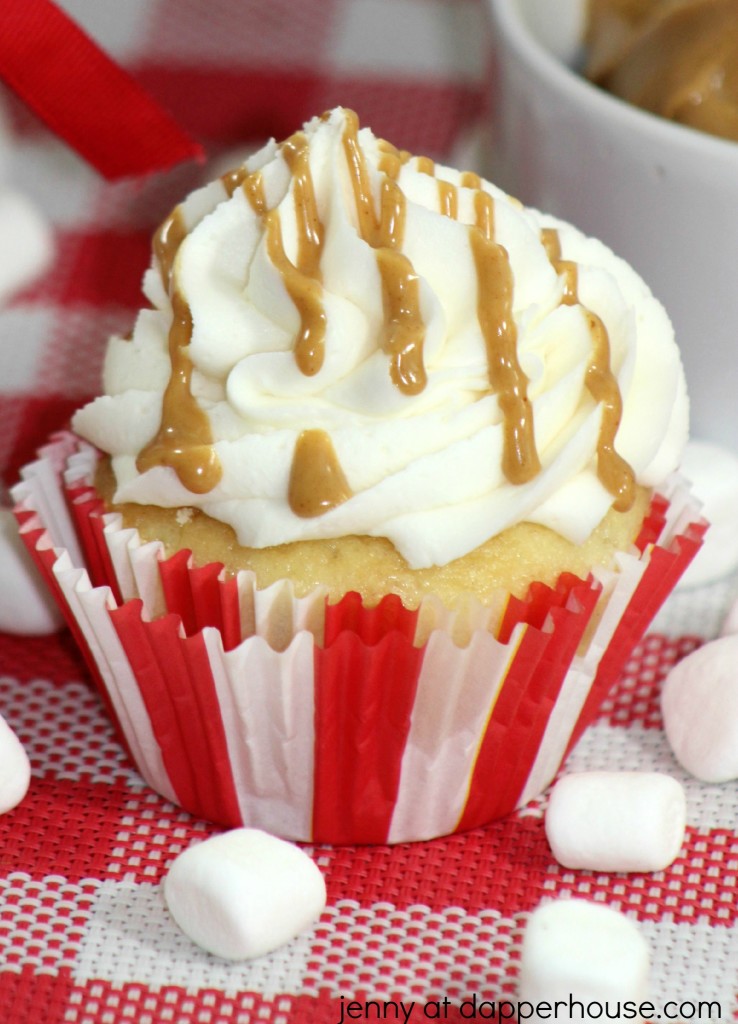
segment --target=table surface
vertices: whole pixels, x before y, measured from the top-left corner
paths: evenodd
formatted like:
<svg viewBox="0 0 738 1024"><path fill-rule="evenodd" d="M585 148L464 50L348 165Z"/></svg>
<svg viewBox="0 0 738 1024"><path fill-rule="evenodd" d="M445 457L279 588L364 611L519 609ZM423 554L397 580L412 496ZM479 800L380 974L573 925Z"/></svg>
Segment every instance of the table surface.
<svg viewBox="0 0 738 1024"><path fill-rule="evenodd" d="M738 585L733 579L675 594L633 656L609 701L568 762L567 769L645 769L666 771L685 783L690 821L682 854L669 870L648 876L570 872L554 863L543 832L545 797L504 820L462 836L394 847L309 848L326 876L329 903L316 928L270 956L248 963L227 963L198 950L175 928L162 902L160 882L174 856L215 829L183 813L147 788L125 757L68 633L28 640L0 634L0 709L26 746L34 768L30 794L16 810L0 818L0 1021L29 1024L195 1024L402 1019L490 1019L491 1002L514 998L522 935L528 915L541 901L565 895L605 901L636 920L651 947L655 1012L675 1012L666 1001L686 1002L680 1016L714 1020L738 1015L738 785L705 786L685 776L670 754L661 727L658 692L666 670L716 632ZM176 18L164 0L68 1L64 4L219 160L231 147L295 130L302 120L338 102L354 107L377 132L414 151L455 160L485 103L485 19L477 0L241 0L178 0ZM44 437L97 389L105 340L112 331L128 329L139 303L139 280L148 258L150 231L185 192L208 176L208 170L188 165L143 181L106 184L9 97L12 143L9 179L33 199L54 225L56 255L51 271L0 309L0 468L8 484Z"/></svg>

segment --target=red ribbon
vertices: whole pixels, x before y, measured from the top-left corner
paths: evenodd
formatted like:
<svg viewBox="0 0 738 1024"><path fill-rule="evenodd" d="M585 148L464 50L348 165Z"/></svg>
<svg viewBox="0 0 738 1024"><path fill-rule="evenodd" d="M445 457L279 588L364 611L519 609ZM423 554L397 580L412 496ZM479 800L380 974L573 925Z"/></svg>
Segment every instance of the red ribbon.
<svg viewBox="0 0 738 1024"><path fill-rule="evenodd" d="M0 76L52 130L61 137L106 178L115 179L164 169L186 159L203 159L203 150L149 94L103 52L96 43L50 0L0 0Z"/></svg>

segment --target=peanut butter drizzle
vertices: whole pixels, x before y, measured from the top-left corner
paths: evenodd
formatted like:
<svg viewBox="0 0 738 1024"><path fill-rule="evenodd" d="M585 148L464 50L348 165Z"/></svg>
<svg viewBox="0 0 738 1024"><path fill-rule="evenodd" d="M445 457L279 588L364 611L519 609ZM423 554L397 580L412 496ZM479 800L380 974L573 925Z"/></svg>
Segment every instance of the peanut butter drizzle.
<svg viewBox="0 0 738 1024"><path fill-rule="evenodd" d="M157 434L139 454L135 465L140 474L158 466L167 466L174 470L183 486L194 493L202 494L211 491L221 479L222 471L213 443L208 417L192 395L191 384L193 366L188 354L192 333L192 320L190 308L175 282L173 271L177 251L187 232L181 208L177 207L163 223L154 236L153 246L165 287L169 293L172 305L172 322L169 330L168 344L171 367L170 377L163 396L161 424Z"/></svg>
<svg viewBox="0 0 738 1024"><path fill-rule="evenodd" d="M245 176L240 184L242 191L256 214L263 218L267 211L267 206L262 177L261 173L258 171Z"/></svg>
<svg viewBox="0 0 738 1024"><path fill-rule="evenodd" d="M504 423L504 434L502 468L505 476L512 484L522 484L532 479L541 469L534 436L533 411L527 395L527 378L520 366L517 356L517 331L512 312L513 278L507 251L494 240L494 205L491 195L481 190L475 193L475 224L469 231L470 243L476 267L478 286L477 313L486 347L490 385L497 396Z"/></svg>
<svg viewBox="0 0 738 1024"><path fill-rule="evenodd" d="M323 308L320 263L324 236L323 227L319 219L313 183L309 165L309 145L303 133L296 133L282 145L282 154L293 176L298 245L295 264L288 258L284 250L280 218L277 210L267 212L264 219L267 237L267 251L272 262L281 275L288 293L300 316L300 329L296 337L294 347L295 360L301 372L307 376L312 376L319 372L324 362L325 350L326 316ZM247 193L255 209L261 213L251 194Z"/></svg>
<svg viewBox="0 0 738 1024"><path fill-rule="evenodd" d="M557 273L563 277L563 284L564 288L561 303L565 305L578 305L578 277L577 264L572 261L562 260L559 235L557 229L545 228L541 232L541 240L549 260Z"/></svg>
<svg viewBox="0 0 738 1024"><path fill-rule="evenodd" d="M503 472L512 483L525 483L541 469L535 446L532 411L527 395L527 380L517 361L517 333L512 315L512 277L506 251L493 241L493 200L480 188L482 179L471 171L461 175L461 185L477 190L475 197L476 225L470 231L479 284L478 314L487 349L490 384L497 394L505 425ZM392 179L400 172L393 148L384 143L380 169L388 176L382 183L380 219L376 220L365 165L356 137L358 122L352 113L344 135L344 146L352 179L361 235L377 250L377 260L383 278L386 321L402 328L402 340L389 347L393 355L391 378L405 393L415 394L425 386L426 377L422 359L423 324L420 316L418 281L409 262L399 251L404 223L404 198ZM439 206L443 215L458 220L458 189L451 183L438 179ZM417 157L417 172L435 176L435 164L429 157ZM414 366L413 377L403 376L403 356Z"/></svg>
<svg viewBox="0 0 738 1024"><path fill-rule="evenodd" d="M286 140L282 147L282 154L293 176L297 217L298 239L298 249L297 266L303 273L316 278L320 277L319 261L321 256L324 238L324 230L319 218L313 182L309 162L309 143L304 133L297 133Z"/></svg>
<svg viewBox="0 0 738 1024"><path fill-rule="evenodd" d="M592 342L592 357L585 373L585 386L594 400L603 407L597 450L597 465L598 477L605 488L615 499L613 506L618 511L628 511L635 501L635 478L632 468L617 452L613 446L622 415L622 398L617 381L610 368L610 349L608 333L601 319L592 311L584 309ZM564 292L561 304L574 305L578 303L578 274L576 262L562 260L558 231L554 229L543 229L541 239L555 271L564 276Z"/></svg>
<svg viewBox="0 0 738 1024"><path fill-rule="evenodd" d="M240 187L255 213L261 218L265 228L268 255L281 276L300 316L301 326L295 341L294 355L299 369L308 376L316 374L323 364L326 321L322 303L320 263L324 234L319 217L309 162L308 142L303 133L296 133L283 144L281 151L293 177L298 246L295 264L288 258L284 250L280 217L277 210L268 211L262 177L258 171L248 174L239 170L226 175L223 183L230 195ZM287 496L290 507L295 515L305 518L317 517L346 500L352 495L329 436L321 430L306 430L298 437L293 454Z"/></svg>
<svg viewBox="0 0 738 1024"><path fill-rule="evenodd" d="M738 141L738 4L732 0L590 0L586 41L588 52L586 73L593 81L621 98L659 115L721 137Z"/></svg>
<svg viewBox="0 0 738 1024"><path fill-rule="evenodd" d="M300 316L301 325L295 340L295 358L299 369L307 376L315 375L323 365L326 318L323 310L320 265L324 233L318 214L313 182L309 164L309 144L303 132L297 132L281 145L281 152L293 178L298 242L296 263L291 263L284 250L280 218L277 211L268 211L261 173L257 171L249 173L242 167L227 173L220 179L230 196L240 187L255 213L262 218L266 230L268 255L282 277L288 292Z"/></svg>
<svg viewBox="0 0 738 1024"><path fill-rule="evenodd" d="M353 495L346 479L329 435L321 429L304 430L298 437L294 451L288 487L288 499L290 507L295 514L303 518L315 518L338 506Z"/></svg>
<svg viewBox="0 0 738 1024"><path fill-rule="evenodd" d="M178 250L187 233L185 222L179 207L175 207L171 214L165 219L153 236L153 250L159 266L161 278L165 289L169 294L174 262Z"/></svg>
<svg viewBox="0 0 738 1024"><path fill-rule="evenodd" d="M458 219L458 190L453 184L438 178L437 185L438 189L440 210L442 214L454 220Z"/></svg>
<svg viewBox="0 0 738 1024"><path fill-rule="evenodd" d="M482 187L482 180L480 176L474 172L468 171L461 172L460 182L463 187L471 189L480 190Z"/></svg>
<svg viewBox="0 0 738 1024"><path fill-rule="evenodd" d="M491 196L483 191L478 191L474 198L475 226L487 240L492 241L495 235L494 216L494 202Z"/></svg>
<svg viewBox="0 0 738 1024"><path fill-rule="evenodd" d="M224 174L219 178L228 196L231 197L242 184L249 173L245 167L240 166Z"/></svg>
<svg viewBox="0 0 738 1024"><path fill-rule="evenodd" d="M593 355L585 375L585 383L594 400L603 406L602 420L598 440L598 476L604 486L615 499L613 505L616 511L625 512L632 507L636 497L634 472L630 466L617 452L613 446L622 415L622 397L616 380L610 369L610 349L607 331L601 319L590 311L586 312L593 348Z"/></svg>
<svg viewBox="0 0 738 1024"><path fill-rule="evenodd" d="M400 250L404 233L405 213L405 197L397 184L386 172L381 185L380 214L376 216L364 157L357 139L358 119L353 112L347 112L343 143L356 206L360 235L375 251L382 284L385 327L381 349L390 356L390 379L405 395L419 394L426 387L427 379L423 358L425 328L420 311L419 281L411 262ZM396 163L388 163L389 169L400 168ZM385 152L384 159L391 158L391 152Z"/></svg>
<svg viewBox="0 0 738 1024"><path fill-rule="evenodd" d="M378 147L381 154L378 167L381 173L385 174L394 181L399 177L402 166L411 159L411 154L405 150L399 150L392 144L383 139L378 141Z"/></svg>
<svg viewBox="0 0 738 1024"><path fill-rule="evenodd" d="M260 171L249 172L245 167L241 166L221 176L220 180L230 198L240 187L252 208L262 218L266 212L266 200L264 192L262 176Z"/></svg>

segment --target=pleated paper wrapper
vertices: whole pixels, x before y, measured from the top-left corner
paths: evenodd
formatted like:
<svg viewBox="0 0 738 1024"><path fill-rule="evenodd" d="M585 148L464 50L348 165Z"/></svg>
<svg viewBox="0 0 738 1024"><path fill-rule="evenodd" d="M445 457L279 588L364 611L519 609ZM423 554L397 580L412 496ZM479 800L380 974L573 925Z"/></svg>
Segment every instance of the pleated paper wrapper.
<svg viewBox="0 0 738 1024"><path fill-rule="evenodd" d="M555 776L567 754L591 720L636 643L698 549L706 526L683 480L675 476L654 500L632 553L619 554L615 571L596 570L587 580L564 574L553 588L533 583L526 600L502 597L492 610L475 604L454 615L433 599L410 611L394 595L367 609L355 593L331 606L322 591L296 598L288 581L257 591L250 572L228 577L217 564L193 569L186 551L165 560L160 544L146 542L103 507L92 485L98 453L69 433L54 434L12 492L21 532L79 643L124 745L145 781L163 796L197 816L227 826L249 825L295 840L335 843L391 843L425 839L481 826L538 796Z"/></svg>

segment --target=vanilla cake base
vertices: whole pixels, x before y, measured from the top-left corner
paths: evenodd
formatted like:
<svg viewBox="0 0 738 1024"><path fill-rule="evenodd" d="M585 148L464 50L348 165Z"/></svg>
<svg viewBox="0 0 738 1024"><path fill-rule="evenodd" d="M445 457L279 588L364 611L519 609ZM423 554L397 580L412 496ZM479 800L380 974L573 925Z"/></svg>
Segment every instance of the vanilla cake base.
<svg viewBox="0 0 738 1024"><path fill-rule="evenodd" d="M523 598L534 580L553 585L563 571L585 578L594 566L612 567L617 551L627 551L636 539L649 506L651 491L639 487L633 508L622 514L611 509L586 542L578 546L546 527L529 523L516 524L462 557L445 565L413 570L386 538L359 536L303 541L260 549L241 546L232 528L195 509L167 509L151 506L113 503L114 479L108 460L101 460L95 482L108 510L121 513L125 526L137 528L143 541L161 541L168 557L183 549L191 551L196 565L221 562L229 574L248 569L255 573L258 589L263 589L280 580L291 579L298 597L320 586L327 588L329 600L337 601L349 591L359 591L366 605L375 605L388 593L398 594L407 608L415 608L426 596L435 595L449 608L471 595L484 604L491 604L501 591Z"/></svg>

